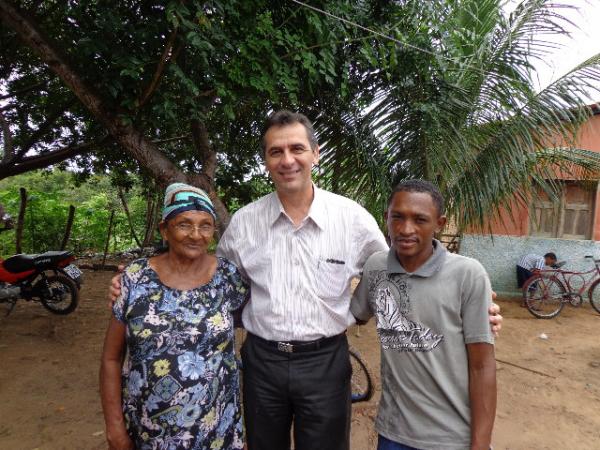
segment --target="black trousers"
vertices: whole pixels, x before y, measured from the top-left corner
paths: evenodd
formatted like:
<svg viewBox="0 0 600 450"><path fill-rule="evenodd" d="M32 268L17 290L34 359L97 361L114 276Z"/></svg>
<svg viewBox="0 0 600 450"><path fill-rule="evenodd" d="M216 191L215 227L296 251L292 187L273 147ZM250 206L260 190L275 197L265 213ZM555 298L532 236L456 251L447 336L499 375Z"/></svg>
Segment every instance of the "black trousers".
<svg viewBox="0 0 600 450"><path fill-rule="evenodd" d="M517 265L516 267L517 283L519 288L522 288L524 284L533 274L532 272L522 267Z"/></svg>
<svg viewBox="0 0 600 450"><path fill-rule="evenodd" d="M293 423L294 445L295 450L348 450L351 412L351 390L350 386L351 370L346 335L342 336L323 348L300 353L285 353L249 333L241 351L243 366L243 400L248 450L289 450L291 446L290 432Z"/></svg>

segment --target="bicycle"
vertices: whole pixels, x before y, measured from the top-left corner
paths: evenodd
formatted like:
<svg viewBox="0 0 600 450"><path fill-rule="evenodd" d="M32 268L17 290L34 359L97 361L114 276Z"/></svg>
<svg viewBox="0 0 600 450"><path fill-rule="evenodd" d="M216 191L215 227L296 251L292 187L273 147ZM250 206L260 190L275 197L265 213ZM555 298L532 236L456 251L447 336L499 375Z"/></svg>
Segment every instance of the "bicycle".
<svg viewBox="0 0 600 450"><path fill-rule="evenodd" d="M568 302L574 307L579 307L583 302L583 294L587 291L590 304L600 314L600 289L596 289L600 283L600 260L588 255L584 258L593 260L594 268L583 272L561 270L562 265L566 262L559 263L555 269L541 270L529 278L523 286L523 298L528 311L537 318L544 319L550 319L556 317ZM573 286L575 281L581 282L581 286L577 289ZM591 275L588 280L587 275Z"/></svg>
<svg viewBox="0 0 600 450"><path fill-rule="evenodd" d="M349 349L350 361L352 366L351 387L351 399L352 403L364 402L369 401L372 397L374 392L373 377L370 369L367 364L362 358L359 352L354 347L350 346Z"/></svg>

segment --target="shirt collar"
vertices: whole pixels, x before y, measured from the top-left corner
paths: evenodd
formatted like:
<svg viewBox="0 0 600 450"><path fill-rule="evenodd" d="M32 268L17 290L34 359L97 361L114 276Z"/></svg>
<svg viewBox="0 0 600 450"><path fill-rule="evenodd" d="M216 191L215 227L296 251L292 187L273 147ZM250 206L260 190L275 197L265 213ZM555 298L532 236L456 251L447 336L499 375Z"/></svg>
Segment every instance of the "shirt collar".
<svg viewBox="0 0 600 450"><path fill-rule="evenodd" d="M309 218L321 229L325 229L326 218L327 216L325 196L323 191L313 184L314 198L308 213L307 218Z"/></svg>
<svg viewBox="0 0 600 450"><path fill-rule="evenodd" d="M284 214L284 210L282 205L278 197L276 192L271 192L273 193L269 194L270 197L268 205L269 205L268 211L269 217L269 223L272 227L282 214Z"/></svg>
<svg viewBox="0 0 600 450"><path fill-rule="evenodd" d="M393 247L390 248L387 258L387 264L388 272L395 273L408 274L421 277L428 277L432 276L439 271L444 261L447 254L447 250L438 240L434 239L433 244L434 249L432 254L427 261L414 272L410 273L405 270L397 258Z"/></svg>
<svg viewBox="0 0 600 450"><path fill-rule="evenodd" d="M325 222L327 214L326 211L326 204L323 191L313 184L313 190L314 196L306 219L310 218L319 228L324 229ZM270 194L271 198L269 204L269 223L272 227L278 219L283 215L285 215L285 210L276 192Z"/></svg>

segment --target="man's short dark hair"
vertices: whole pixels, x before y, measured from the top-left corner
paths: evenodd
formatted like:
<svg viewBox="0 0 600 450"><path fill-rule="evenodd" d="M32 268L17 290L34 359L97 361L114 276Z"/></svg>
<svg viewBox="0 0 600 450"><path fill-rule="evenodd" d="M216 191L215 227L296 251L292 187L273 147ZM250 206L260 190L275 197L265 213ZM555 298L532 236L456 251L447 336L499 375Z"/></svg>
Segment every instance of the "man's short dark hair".
<svg viewBox="0 0 600 450"><path fill-rule="evenodd" d="M440 216L444 214L445 207L444 204L444 199L438 188L432 183L428 181L419 179L414 179L410 180L407 180L400 183L393 189L388 199L388 208L391 203L395 194L399 192L411 192L426 193L430 195L437 209Z"/></svg>
<svg viewBox="0 0 600 450"><path fill-rule="evenodd" d="M554 260L557 260L557 258L556 254L552 252L549 252L544 255L544 258L550 258Z"/></svg>
<svg viewBox="0 0 600 450"><path fill-rule="evenodd" d="M261 135L261 144L263 156L265 155L266 149L265 135L270 128L275 127L289 125L299 123L304 126L311 149L315 149L318 144L312 122L303 114L294 112L287 110L280 110L271 114L267 119L264 124Z"/></svg>

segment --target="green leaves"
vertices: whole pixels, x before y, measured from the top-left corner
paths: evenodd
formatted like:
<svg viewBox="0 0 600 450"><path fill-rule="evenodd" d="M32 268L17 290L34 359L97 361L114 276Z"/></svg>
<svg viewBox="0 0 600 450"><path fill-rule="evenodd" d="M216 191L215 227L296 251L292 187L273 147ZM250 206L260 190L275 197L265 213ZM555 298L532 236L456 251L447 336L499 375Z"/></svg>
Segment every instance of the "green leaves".
<svg viewBox="0 0 600 450"><path fill-rule="evenodd" d="M116 191L108 177L95 177L74 189L72 177L64 172L56 171L49 173L34 172L16 177L8 181L0 181L0 203L16 221L20 204L19 187L27 188L28 197L23 236L23 252L34 253L50 250L56 250L62 239L67 218L69 205L77 206L70 241L67 248L78 253L103 251L106 240L109 216L112 210L116 210L114 231L111 241L110 251L124 250L135 246L135 242L131 236L126 217L119 202ZM129 208L139 235L143 235L146 213L146 205L140 187L134 187L129 198ZM0 233L0 257L6 257L14 254L14 231Z"/></svg>

